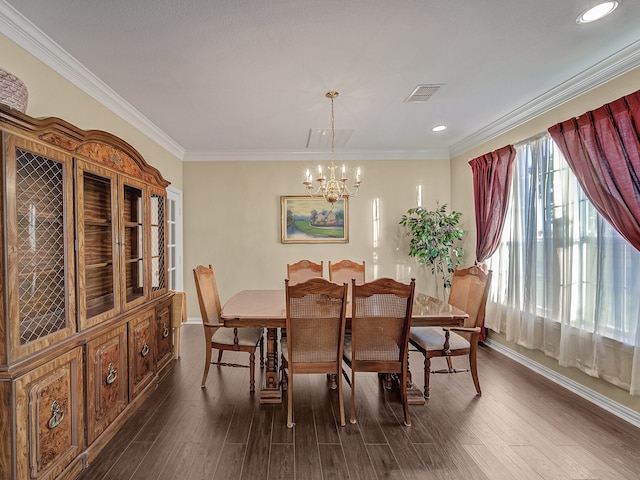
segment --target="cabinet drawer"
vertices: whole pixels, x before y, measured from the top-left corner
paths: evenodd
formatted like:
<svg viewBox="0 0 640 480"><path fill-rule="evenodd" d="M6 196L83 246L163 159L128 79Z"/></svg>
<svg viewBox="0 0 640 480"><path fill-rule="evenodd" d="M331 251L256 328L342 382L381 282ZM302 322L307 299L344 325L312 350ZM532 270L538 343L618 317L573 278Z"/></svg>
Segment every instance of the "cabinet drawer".
<svg viewBox="0 0 640 480"><path fill-rule="evenodd" d="M82 432L84 428L82 394L82 348L78 347L69 352L17 379L16 386L17 460L17 479L53 479L68 466L82 450L84 445Z"/></svg>
<svg viewBox="0 0 640 480"><path fill-rule="evenodd" d="M87 343L87 421L88 427L87 437L89 445L101 434L126 406L128 402L127 329L125 324L110 332L92 340Z"/></svg>
<svg viewBox="0 0 640 480"><path fill-rule="evenodd" d="M155 369L155 309L149 309L128 322L129 370L129 400L131 401L154 379Z"/></svg>
<svg viewBox="0 0 640 480"><path fill-rule="evenodd" d="M156 324L157 366L157 372L161 371L173 358L173 346L172 323L171 314L172 316L172 306L171 299L159 305L156 309Z"/></svg>

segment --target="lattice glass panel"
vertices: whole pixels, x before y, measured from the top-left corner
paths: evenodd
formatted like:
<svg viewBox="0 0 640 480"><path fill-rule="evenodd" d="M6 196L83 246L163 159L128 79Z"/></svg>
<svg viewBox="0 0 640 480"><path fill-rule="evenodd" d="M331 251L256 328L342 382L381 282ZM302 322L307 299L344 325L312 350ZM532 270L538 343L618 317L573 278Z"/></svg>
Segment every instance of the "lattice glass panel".
<svg viewBox="0 0 640 480"><path fill-rule="evenodd" d="M166 288L165 269L165 200L164 196L151 193L151 246L152 278L152 292Z"/></svg>
<svg viewBox="0 0 640 480"><path fill-rule="evenodd" d="M18 149L17 154L16 201L18 213L18 260L19 292L20 344L25 344L60 330L66 327L65 302L66 297L65 282L66 276L64 242L64 164Z"/></svg>

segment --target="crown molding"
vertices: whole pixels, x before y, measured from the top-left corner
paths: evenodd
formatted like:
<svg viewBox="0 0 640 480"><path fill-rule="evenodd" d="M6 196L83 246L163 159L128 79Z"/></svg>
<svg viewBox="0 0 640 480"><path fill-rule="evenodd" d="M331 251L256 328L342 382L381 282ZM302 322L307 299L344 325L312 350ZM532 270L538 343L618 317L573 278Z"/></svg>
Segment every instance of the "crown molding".
<svg viewBox="0 0 640 480"><path fill-rule="evenodd" d="M104 106L129 123L162 147L180 159L184 159L185 149L152 122L126 101L43 32L11 6L3 0L0 3L0 32Z"/></svg>
<svg viewBox="0 0 640 480"><path fill-rule="evenodd" d="M456 157L490 140L587 92L634 69L640 65L640 39L573 77L523 105L455 144L450 149L451 157Z"/></svg>
<svg viewBox="0 0 640 480"><path fill-rule="evenodd" d="M324 151L231 151L203 151L199 152L186 152L183 161L312 161L330 161L330 152ZM450 160L449 148L440 149L406 150L385 150L381 151L373 150L342 150L338 152L338 158L335 159L336 163L355 160L361 161L376 160Z"/></svg>

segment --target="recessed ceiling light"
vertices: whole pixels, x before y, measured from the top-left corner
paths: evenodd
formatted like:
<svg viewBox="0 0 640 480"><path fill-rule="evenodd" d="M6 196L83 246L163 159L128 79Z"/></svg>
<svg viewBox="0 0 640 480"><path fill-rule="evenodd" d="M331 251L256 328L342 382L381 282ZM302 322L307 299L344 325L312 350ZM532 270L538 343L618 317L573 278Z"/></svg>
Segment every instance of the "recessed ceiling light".
<svg viewBox="0 0 640 480"><path fill-rule="evenodd" d="M444 130L448 128L447 127L446 125L436 125L438 126L434 126L432 129L433 132L439 132Z"/></svg>
<svg viewBox="0 0 640 480"><path fill-rule="evenodd" d="M620 2L619 0L612 0L603 2L595 6L590 8L577 17L576 22L579 24L583 24L592 22L600 19L608 15L614 11L618 6Z"/></svg>

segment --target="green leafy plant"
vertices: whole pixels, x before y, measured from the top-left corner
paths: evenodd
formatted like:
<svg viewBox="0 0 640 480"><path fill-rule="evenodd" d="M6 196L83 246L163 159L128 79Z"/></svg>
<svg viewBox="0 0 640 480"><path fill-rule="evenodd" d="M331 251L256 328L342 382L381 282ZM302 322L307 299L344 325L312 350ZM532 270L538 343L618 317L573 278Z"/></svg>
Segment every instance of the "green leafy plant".
<svg viewBox="0 0 640 480"><path fill-rule="evenodd" d="M435 210L427 210L421 207L411 208L402 217L399 224L407 228L406 236L410 237L409 250L409 256L413 257L421 264L431 267L431 271L436 277L436 293L439 297L438 285L442 285L445 292L451 287L451 281L454 268L462 263L462 258L464 251L460 244L466 231L459 226L462 213L454 211L447 212L447 203L441 206L437 204Z"/></svg>

